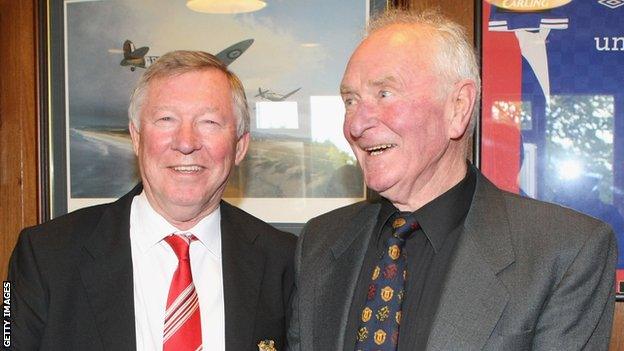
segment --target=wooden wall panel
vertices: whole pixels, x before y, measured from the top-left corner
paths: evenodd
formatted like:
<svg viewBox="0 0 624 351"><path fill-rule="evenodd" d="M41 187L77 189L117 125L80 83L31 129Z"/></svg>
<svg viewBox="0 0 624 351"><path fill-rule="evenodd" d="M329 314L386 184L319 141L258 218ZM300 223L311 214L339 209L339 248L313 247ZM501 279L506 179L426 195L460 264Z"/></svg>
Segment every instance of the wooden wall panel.
<svg viewBox="0 0 624 351"><path fill-rule="evenodd" d="M8 260L19 232L23 227L36 224L38 219L37 160L38 149L37 136L37 83L36 0L0 0L0 175L0 277L6 278Z"/></svg>

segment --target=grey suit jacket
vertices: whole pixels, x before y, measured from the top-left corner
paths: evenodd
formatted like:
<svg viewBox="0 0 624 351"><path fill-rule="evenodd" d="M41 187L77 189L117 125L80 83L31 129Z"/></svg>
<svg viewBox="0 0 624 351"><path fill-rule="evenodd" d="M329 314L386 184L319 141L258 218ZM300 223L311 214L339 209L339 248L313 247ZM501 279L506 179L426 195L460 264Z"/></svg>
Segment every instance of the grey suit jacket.
<svg viewBox="0 0 624 351"><path fill-rule="evenodd" d="M521 197L499 190L479 173L474 197L445 282L440 302L425 349L434 350L607 350L613 317L616 250L615 236L609 226L597 220L565 208ZM295 255L295 280L296 290L288 339L290 349L300 351L326 351L343 349L347 319L363 259L380 207L379 203L360 203L325 214L310 221L301 234ZM400 334L399 350L411 350L415 348L412 336ZM344 350L354 350L347 345Z"/></svg>
<svg viewBox="0 0 624 351"><path fill-rule="evenodd" d="M23 231L10 261L9 278L13 283L12 309L13 315L12 334L13 350L136 350L132 262L129 233L129 218L132 199L142 189L138 186L115 203L85 208ZM295 248L295 237L277 230L256 218L222 201L221 206L222 256L225 308L225 341L227 350L255 351L259 340L272 339L280 346L285 343L287 325L286 321L293 284L292 256ZM210 345L204 345L205 350L210 350Z"/></svg>

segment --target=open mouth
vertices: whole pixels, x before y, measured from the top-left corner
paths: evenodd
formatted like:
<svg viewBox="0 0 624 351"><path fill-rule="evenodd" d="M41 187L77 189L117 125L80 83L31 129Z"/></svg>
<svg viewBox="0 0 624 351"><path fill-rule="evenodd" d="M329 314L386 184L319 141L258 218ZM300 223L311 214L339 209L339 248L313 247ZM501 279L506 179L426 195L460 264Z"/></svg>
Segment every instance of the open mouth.
<svg viewBox="0 0 624 351"><path fill-rule="evenodd" d="M169 168L173 170L180 173L189 174L200 172L203 168L203 167L196 165L184 165L180 166L173 166Z"/></svg>
<svg viewBox="0 0 624 351"><path fill-rule="evenodd" d="M383 152L396 146L396 144L382 144L374 146L363 149L366 151L372 156L379 155L383 153Z"/></svg>

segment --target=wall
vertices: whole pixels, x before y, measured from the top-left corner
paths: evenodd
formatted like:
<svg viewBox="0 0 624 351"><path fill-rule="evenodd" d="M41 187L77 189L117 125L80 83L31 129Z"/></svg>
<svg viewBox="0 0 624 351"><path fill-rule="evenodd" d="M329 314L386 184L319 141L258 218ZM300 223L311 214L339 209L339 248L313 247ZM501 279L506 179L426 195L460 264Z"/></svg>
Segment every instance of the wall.
<svg viewBox="0 0 624 351"><path fill-rule="evenodd" d="M0 106L0 276L6 277L8 260L19 232L23 227L36 224L38 219L37 158L38 149L37 138L37 65L36 16L37 0L0 0L0 32L2 36L0 44Z"/></svg>
<svg viewBox="0 0 624 351"><path fill-rule="evenodd" d="M0 0L0 32L2 36L0 43L0 66L2 70L0 77L0 238L0 276L6 277L7 263L18 233L21 228L37 223L39 210L38 203L38 149L37 138L38 128L37 51L37 0ZM472 1L440 0L412 0L411 7L420 9L433 6L438 7L448 15L463 24L473 33L474 11ZM624 303L617 303L616 314L610 350L624 350Z"/></svg>

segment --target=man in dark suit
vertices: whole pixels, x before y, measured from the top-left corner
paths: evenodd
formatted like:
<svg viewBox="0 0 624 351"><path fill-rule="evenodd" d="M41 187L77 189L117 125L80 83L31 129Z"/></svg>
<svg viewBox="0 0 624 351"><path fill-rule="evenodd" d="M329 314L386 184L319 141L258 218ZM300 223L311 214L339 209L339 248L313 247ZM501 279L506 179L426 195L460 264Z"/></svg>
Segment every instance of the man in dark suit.
<svg viewBox="0 0 624 351"><path fill-rule="evenodd" d="M555 205L539 202L499 190L467 161L479 92L479 71L473 50L460 26L432 11L419 14L392 12L372 23L368 35L350 58L340 89L346 108L344 132L360 164L367 185L381 195L381 199L348 206L313 219L303 229L295 255L295 295L288 339L292 350L607 350L614 306L615 237L609 226L595 219Z"/></svg>
<svg viewBox="0 0 624 351"><path fill-rule="evenodd" d="M292 256L295 246L294 236L282 232L221 200L230 172L244 158L249 142L249 116L243 87L238 78L213 56L204 52L176 51L163 56L143 74L131 98L129 127L134 150L138 157L142 183L114 203L82 209L22 232L10 262L9 278L13 283L12 347L19 350L225 350L257 350L259 341L272 340L279 349L285 342L287 313L293 283Z"/></svg>

